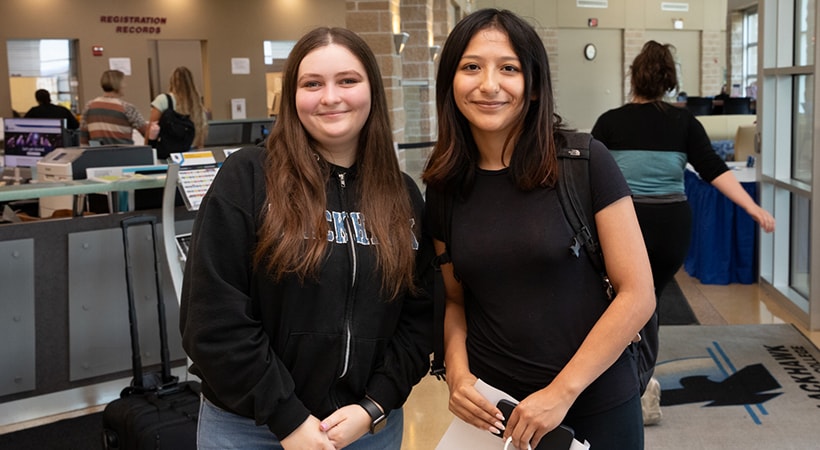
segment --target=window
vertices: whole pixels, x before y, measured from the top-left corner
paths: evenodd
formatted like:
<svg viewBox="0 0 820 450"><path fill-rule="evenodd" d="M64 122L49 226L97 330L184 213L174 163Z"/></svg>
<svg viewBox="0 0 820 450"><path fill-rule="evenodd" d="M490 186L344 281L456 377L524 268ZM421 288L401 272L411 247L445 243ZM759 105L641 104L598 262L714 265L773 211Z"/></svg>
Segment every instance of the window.
<svg viewBox="0 0 820 450"><path fill-rule="evenodd" d="M804 66L814 64L814 51L813 38L815 33L813 16L814 12L814 1L804 0L797 0L795 7L794 40L794 66ZM812 3L811 9L809 3Z"/></svg>
<svg viewBox="0 0 820 450"><path fill-rule="evenodd" d="M263 41L264 55L264 61L266 65L270 65L274 64L275 60L285 60L296 43L296 41Z"/></svg>
<svg viewBox="0 0 820 450"><path fill-rule="evenodd" d="M756 98L757 74L757 67L758 63L757 59L758 47L758 13L756 7L744 11L743 28L743 70L742 74L743 82L742 86L746 89L746 92L741 92L735 95L746 96Z"/></svg>

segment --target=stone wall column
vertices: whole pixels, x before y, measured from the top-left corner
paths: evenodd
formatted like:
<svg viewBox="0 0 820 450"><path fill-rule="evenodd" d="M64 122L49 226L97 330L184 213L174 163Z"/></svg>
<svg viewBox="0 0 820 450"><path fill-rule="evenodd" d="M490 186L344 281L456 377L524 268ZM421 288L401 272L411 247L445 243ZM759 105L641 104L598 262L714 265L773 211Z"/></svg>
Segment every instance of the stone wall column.
<svg viewBox="0 0 820 450"><path fill-rule="evenodd" d="M723 47L721 44L722 32L718 31L703 31L701 35L701 78L700 82L701 88L701 96L713 96L718 94L724 81L723 67L719 63Z"/></svg>
<svg viewBox="0 0 820 450"><path fill-rule="evenodd" d="M375 55L380 68L386 92L388 107L390 111L394 142L404 142L405 136L405 117L403 105L404 101L401 86L402 71L401 66L401 57L396 52L392 34L401 32L400 0L347 0L346 26L357 33L368 43Z"/></svg>

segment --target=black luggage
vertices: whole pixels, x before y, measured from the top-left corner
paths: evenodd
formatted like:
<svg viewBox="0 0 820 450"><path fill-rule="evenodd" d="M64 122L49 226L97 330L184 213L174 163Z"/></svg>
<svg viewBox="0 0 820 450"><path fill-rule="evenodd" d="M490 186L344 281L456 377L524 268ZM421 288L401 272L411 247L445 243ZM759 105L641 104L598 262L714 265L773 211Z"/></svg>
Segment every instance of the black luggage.
<svg viewBox="0 0 820 450"><path fill-rule="evenodd" d="M161 270L159 263L156 230L156 216L132 216L121 221L123 235L131 342L133 379L131 385L123 389L119 398L108 404L103 411L103 443L105 449L116 450L170 449L177 450L196 449L196 435L200 386L198 382L179 382L177 377L171 375L171 365L168 346L165 308L162 295ZM155 279L157 288L158 310L161 352L161 371L144 374L139 347L139 338L132 280L132 265L129 252L128 228L137 225L150 225L153 245Z"/></svg>

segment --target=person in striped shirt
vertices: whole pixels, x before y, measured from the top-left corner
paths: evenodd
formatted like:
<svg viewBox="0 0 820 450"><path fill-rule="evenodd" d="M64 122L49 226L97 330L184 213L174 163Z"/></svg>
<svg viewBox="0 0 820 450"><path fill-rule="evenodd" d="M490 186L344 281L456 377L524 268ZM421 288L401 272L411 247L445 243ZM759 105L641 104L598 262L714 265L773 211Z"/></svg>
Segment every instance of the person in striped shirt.
<svg viewBox="0 0 820 450"><path fill-rule="evenodd" d="M158 124L150 124L134 105L122 99L124 85L124 73L118 70L108 70L102 73L101 86L104 92L102 96L98 96L86 104L80 125L80 144L84 146L94 144L106 145L117 144L133 145L132 129L137 129L147 140L158 133Z"/></svg>

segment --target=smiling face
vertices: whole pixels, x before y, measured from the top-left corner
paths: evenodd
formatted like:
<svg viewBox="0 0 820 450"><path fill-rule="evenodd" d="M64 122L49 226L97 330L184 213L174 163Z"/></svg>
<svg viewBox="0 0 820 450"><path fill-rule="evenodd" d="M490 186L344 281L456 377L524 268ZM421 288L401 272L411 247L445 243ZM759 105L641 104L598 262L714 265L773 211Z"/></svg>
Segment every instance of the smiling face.
<svg viewBox="0 0 820 450"><path fill-rule="evenodd" d="M316 49L305 56L299 66L296 88L295 100L298 117L305 128L318 145L317 149L325 159L334 164L349 167L355 161L359 135L370 114L371 106L370 84L363 64L345 47L335 44L331 44Z"/></svg>
<svg viewBox="0 0 820 450"><path fill-rule="evenodd" d="M489 140L493 142L503 142L520 119L524 99L525 81L519 60L509 41L507 34L495 28L486 28L476 33L469 42L461 58L453 80L453 94L456 105L469 122L473 134L476 140Z"/></svg>

